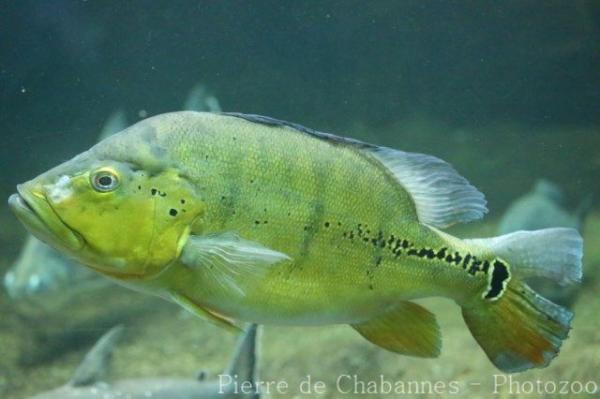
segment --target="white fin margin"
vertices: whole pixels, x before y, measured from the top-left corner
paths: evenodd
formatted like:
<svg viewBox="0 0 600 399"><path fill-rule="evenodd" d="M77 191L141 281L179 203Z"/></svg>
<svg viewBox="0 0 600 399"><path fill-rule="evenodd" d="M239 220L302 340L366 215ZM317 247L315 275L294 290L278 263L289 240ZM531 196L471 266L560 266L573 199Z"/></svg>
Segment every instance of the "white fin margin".
<svg viewBox="0 0 600 399"><path fill-rule="evenodd" d="M465 241L478 246L489 248L496 255L508 262L515 274L524 277L536 276L545 277L562 284L567 284L581 281L582 271L583 239L577 230L570 228L549 228L535 231L520 231L496 237L484 239L470 239Z"/></svg>
<svg viewBox="0 0 600 399"><path fill-rule="evenodd" d="M469 222L481 218L487 211L485 197L448 163L436 157L424 154L404 152L384 147L378 147L366 150L371 153L385 166L389 169L397 180L410 194L415 204L419 220L423 223L434 227L443 228L459 223Z"/></svg>
<svg viewBox="0 0 600 399"><path fill-rule="evenodd" d="M202 236L190 236L182 252L181 259L183 263L191 267L200 267L204 271L208 278L212 278L222 289L245 296L245 286L251 285L264 277L271 265L284 261L290 261L290 257L283 253L269 249L259 243L243 239L232 233L225 233L216 235Z"/></svg>

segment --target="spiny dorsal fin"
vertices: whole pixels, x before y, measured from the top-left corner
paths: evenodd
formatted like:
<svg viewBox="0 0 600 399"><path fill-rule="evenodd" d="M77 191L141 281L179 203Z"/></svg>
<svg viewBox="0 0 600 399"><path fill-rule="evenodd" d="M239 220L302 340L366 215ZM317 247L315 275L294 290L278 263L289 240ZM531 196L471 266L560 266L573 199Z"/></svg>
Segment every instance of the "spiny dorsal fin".
<svg viewBox="0 0 600 399"><path fill-rule="evenodd" d="M91 385L103 378L107 371L112 355L115 346L122 335L124 329L122 325L117 325L111 329L102 336L85 356L83 360L76 370L69 384L73 386L86 386Z"/></svg>
<svg viewBox="0 0 600 399"><path fill-rule="evenodd" d="M434 227L443 228L459 223L463 223L479 219L487 212L486 201L483 194L474 187L449 164L441 159L428 155L416 153L410 153L374 145L357 140L321 132L296 124L258 115L249 115L237 113L223 113L226 115L241 118L251 122L263 124L268 126L289 128L338 145L347 145L352 146L373 156L385 167L389 170L396 180L411 196L414 202L419 220L423 223Z"/></svg>

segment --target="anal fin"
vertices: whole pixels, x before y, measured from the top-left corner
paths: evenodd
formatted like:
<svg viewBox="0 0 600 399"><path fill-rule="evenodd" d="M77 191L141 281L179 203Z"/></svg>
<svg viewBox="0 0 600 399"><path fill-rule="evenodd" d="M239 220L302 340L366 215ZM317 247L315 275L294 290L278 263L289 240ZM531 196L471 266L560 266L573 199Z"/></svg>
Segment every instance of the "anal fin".
<svg viewBox="0 0 600 399"><path fill-rule="evenodd" d="M368 340L374 344L390 351L406 355L430 358L439 356L441 347L441 337L439 327L433 314L421 306L412 302L401 301L384 314L360 324L355 324L351 326Z"/></svg>

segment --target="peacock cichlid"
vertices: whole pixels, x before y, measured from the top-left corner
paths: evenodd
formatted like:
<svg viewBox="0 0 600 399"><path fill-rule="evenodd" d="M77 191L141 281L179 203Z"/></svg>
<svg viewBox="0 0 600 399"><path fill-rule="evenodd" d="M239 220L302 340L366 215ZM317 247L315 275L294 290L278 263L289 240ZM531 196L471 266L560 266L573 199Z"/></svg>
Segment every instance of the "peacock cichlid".
<svg viewBox="0 0 600 399"><path fill-rule="evenodd" d="M548 365L568 333L572 313L534 293L522 280L528 276L544 276L561 283L577 282L581 277L582 239L575 229L558 228L515 233L488 239L460 240L440 230L451 225L480 218L486 213L485 198L447 163L432 156L399 151L308 129L301 126L257 115L178 112L149 118L107 139L69 161L20 186L9 201L14 212L33 234L93 269L135 289L162 296L228 329L242 322L269 324L348 324L373 343L396 353L433 358L440 352L440 332L433 314L410 300L437 295L453 299L460 305L467 325L492 362L507 373Z"/></svg>

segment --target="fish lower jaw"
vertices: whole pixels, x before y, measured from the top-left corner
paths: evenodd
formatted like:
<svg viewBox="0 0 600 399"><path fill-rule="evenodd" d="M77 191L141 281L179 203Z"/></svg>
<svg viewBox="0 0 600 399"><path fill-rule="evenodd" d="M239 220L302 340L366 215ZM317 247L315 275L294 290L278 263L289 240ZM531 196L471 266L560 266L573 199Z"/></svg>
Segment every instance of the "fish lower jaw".
<svg viewBox="0 0 600 399"><path fill-rule="evenodd" d="M42 241L54 247L69 253L74 253L82 249L85 244L84 239L77 233L64 224L42 195L37 193L31 194L22 186L18 186L19 193L12 194L9 198L8 202L9 206L18 219L22 222L29 232Z"/></svg>

